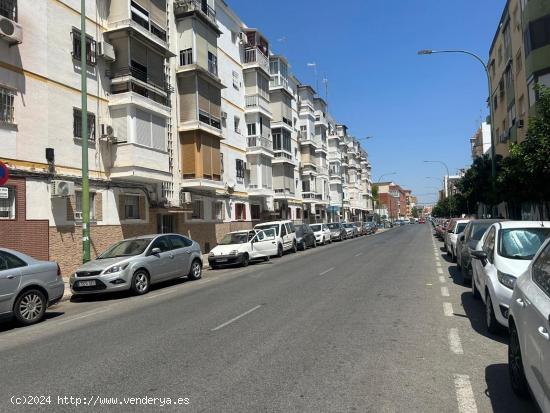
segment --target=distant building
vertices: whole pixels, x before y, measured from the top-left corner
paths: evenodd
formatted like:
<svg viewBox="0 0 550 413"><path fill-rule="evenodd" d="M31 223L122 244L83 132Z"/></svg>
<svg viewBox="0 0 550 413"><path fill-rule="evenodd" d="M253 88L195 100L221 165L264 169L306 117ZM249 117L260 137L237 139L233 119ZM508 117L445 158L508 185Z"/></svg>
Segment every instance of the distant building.
<svg viewBox="0 0 550 413"><path fill-rule="evenodd" d="M486 154L490 153L491 143L491 127L487 122L483 122L477 130L473 137L470 138L472 158L474 160Z"/></svg>

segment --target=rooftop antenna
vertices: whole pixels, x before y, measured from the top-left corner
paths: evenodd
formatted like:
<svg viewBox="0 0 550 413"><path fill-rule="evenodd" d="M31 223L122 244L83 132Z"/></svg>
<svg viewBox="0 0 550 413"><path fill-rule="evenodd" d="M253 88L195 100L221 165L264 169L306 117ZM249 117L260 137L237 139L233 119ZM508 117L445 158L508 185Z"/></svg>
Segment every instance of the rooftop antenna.
<svg viewBox="0 0 550 413"><path fill-rule="evenodd" d="M325 101L328 107L328 84L329 80L328 79L326 76L326 74L322 80L323 85L324 83L325 93Z"/></svg>

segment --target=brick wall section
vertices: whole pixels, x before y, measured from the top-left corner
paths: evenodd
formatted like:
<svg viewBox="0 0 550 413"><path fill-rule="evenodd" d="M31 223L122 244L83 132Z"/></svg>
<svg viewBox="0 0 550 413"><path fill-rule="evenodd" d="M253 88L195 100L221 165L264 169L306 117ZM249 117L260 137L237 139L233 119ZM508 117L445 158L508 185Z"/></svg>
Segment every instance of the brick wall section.
<svg viewBox="0 0 550 413"><path fill-rule="evenodd" d="M10 178L9 182L5 186L15 188L16 197L15 202L16 212L14 220L0 220L0 247L13 249L21 252L41 260L49 260L49 253L48 220L26 220L26 181L22 178Z"/></svg>

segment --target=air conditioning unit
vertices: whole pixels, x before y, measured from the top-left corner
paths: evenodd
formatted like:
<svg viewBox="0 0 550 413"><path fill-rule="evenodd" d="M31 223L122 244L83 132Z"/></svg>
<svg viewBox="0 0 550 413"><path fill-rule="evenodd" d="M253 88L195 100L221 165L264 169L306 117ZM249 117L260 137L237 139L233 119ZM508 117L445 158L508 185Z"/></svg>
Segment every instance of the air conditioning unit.
<svg viewBox="0 0 550 413"><path fill-rule="evenodd" d="M114 62L116 57L115 54L114 48L110 43L103 41L100 42L98 42L97 47L97 52L98 56L102 57L105 61L110 62Z"/></svg>
<svg viewBox="0 0 550 413"><path fill-rule="evenodd" d="M189 204L192 202L192 196L190 192L181 192L180 197L180 202L182 205Z"/></svg>
<svg viewBox="0 0 550 413"><path fill-rule="evenodd" d="M223 111L221 111L221 118L223 119L227 119L228 116L227 112Z"/></svg>
<svg viewBox="0 0 550 413"><path fill-rule="evenodd" d="M22 26L14 21L0 15L0 40L4 40L10 45L22 43L23 39L23 31Z"/></svg>
<svg viewBox="0 0 550 413"><path fill-rule="evenodd" d="M112 138L115 136L113 127L110 125L103 123L101 124L100 125L100 133L102 138Z"/></svg>
<svg viewBox="0 0 550 413"><path fill-rule="evenodd" d="M248 44L248 38L246 34L247 33L241 32L239 34L239 39L240 43L244 45Z"/></svg>
<svg viewBox="0 0 550 413"><path fill-rule="evenodd" d="M52 180L51 185L51 197L66 197L71 196L75 194L74 182L68 181L56 180Z"/></svg>

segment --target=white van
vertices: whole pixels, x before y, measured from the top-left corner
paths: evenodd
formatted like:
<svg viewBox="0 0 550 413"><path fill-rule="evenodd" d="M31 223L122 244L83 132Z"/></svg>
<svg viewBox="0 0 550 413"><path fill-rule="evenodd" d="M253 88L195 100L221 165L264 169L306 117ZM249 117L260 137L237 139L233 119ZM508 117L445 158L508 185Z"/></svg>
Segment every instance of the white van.
<svg viewBox="0 0 550 413"><path fill-rule="evenodd" d="M291 220L286 220L284 221L275 221L263 223L256 225L254 229L264 230L274 229L276 234L275 239L277 243L277 256L281 257L285 251L297 252L297 245L296 241L295 228Z"/></svg>

